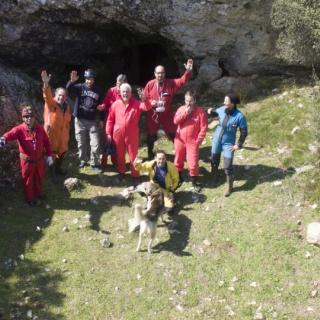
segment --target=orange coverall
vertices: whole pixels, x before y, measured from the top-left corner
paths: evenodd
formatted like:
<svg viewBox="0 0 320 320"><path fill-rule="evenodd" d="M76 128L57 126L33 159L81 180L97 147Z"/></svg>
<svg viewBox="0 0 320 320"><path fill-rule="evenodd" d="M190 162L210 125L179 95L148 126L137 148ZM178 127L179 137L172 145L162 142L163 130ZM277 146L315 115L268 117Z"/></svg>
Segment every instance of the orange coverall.
<svg viewBox="0 0 320 320"><path fill-rule="evenodd" d="M71 109L69 105L66 105L65 113L56 101L53 98L52 92L49 86L43 90L43 97L45 102L44 109L44 128L49 138L52 149L53 154L58 158L68 151L69 136L71 116Z"/></svg>
<svg viewBox="0 0 320 320"><path fill-rule="evenodd" d="M198 163L199 159L199 147L205 137L208 125L207 117L205 113L200 106L196 106L193 111L189 114L185 111L185 106L181 106L177 111L174 118L174 123L178 126L176 134L174 141L175 151L175 158L174 163L177 168L179 172L183 170L185 158L187 161L190 176L199 176L199 167Z"/></svg>
<svg viewBox="0 0 320 320"><path fill-rule="evenodd" d="M116 147L116 159L119 173L124 174L126 170L125 161L126 148L129 155L131 174L134 178L140 176L134 165L134 161L137 155L139 144L139 121L141 112L150 110L151 106L149 101L142 102L131 97L127 106L124 103L122 99L115 101L111 106L106 126L106 135L111 135Z"/></svg>

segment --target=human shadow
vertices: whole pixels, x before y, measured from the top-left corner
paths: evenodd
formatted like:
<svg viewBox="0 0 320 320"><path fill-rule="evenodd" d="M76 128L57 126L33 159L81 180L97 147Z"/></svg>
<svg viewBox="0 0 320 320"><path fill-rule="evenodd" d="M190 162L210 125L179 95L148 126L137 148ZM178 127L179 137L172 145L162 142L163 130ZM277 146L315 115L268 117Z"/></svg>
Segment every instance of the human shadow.
<svg viewBox="0 0 320 320"><path fill-rule="evenodd" d="M32 310L33 316L38 316L39 319L64 319L63 315L49 311L51 306L56 307L63 305L64 295L59 292L58 288L63 280L63 276L61 272L57 270L53 271L48 268L49 263L34 261L25 258L26 252L43 237L43 232L51 223L53 215L53 210L49 207L45 207L45 203L37 207L32 208L22 201L22 188L18 187L8 198L1 194L0 245L0 319L11 319L13 314L14 319L23 319L28 318L27 311Z"/></svg>
<svg viewBox="0 0 320 320"><path fill-rule="evenodd" d="M174 228L170 228L170 224L168 227L168 230L170 238L166 241L158 244L154 247L155 250L164 251L169 251L178 256L191 256L192 254L186 251L184 251L189 241L189 236L192 222L193 221L183 214L179 214L174 217L174 221L176 226Z"/></svg>
<svg viewBox="0 0 320 320"><path fill-rule="evenodd" d="M256 165L235 165L234 168L235 176L235 180L243 180L246 182L240 186L236 186L233 188L233 192L248 191L253 190L257 185L262 184L268 182L272 182L284 179L291 176L295 173L294 170L280 168L260 164Z"/></svg>

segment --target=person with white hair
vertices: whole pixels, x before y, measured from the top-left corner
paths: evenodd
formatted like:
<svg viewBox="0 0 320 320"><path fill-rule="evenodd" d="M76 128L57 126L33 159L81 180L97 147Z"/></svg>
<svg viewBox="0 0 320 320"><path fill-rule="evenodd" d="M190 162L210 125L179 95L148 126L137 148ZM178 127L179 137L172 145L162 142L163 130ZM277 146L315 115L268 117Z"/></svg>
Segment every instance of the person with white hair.
<svg viewBox="0 0 320 320"><path fill-rule="evenodd" d="M119 99L113 103L110 109L108 119L106 125L106 141L109 143L114 142L116 150L116 161L119 174L119 181L123 180L126 171L125 156L127 150L130 162L131 176L135 178L139 177L139 173L134 166L134 161L137 155L139 144L139 121L141 112L150 110L151 106L150 102L145 97L142 91L138 90L139 97L141 101L135 99L132 95L132 87L127 83L123 83L120 87L120 91L121 99Z"/></svg>

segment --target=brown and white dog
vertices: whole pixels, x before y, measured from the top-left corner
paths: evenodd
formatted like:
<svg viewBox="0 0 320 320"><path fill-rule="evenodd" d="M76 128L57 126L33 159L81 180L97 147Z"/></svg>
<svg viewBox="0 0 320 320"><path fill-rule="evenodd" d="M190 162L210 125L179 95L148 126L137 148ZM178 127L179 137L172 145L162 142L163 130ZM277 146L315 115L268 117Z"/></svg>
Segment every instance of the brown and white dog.
<svg viewBox="0 0 320 320"><path fill-rule="evenodd" d="M161 190L158 185L150 181L142 183L139 187L139 191L143 192L147 198L146 208L144 209L140 204L136 204L134 210L134 220L136 224L140 226L138 245L137 246L136 251L140 251L141 248L142 238L145 233L147 233L150 235L150 239L148 243L148 252L152 254L152 243L155 238L157 229L157 221L160 215L163 222L163 211L164 205L163 198L163 194ZM133 231L136 228L130 228L130 221L129 223L129 232Z"/></svg>

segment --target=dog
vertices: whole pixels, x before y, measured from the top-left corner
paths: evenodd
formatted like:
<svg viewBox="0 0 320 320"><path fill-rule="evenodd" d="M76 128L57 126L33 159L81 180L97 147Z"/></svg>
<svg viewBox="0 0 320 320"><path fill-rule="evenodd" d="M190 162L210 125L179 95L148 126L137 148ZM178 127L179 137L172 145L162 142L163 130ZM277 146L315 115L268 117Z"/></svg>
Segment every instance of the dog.
<svg viewBox="0 0 320 320"><path fill-rule="evenodd" d="M139 188L146 196L147 198L146 204L144 209L140 204L136 204L134 210L134 222L140 226L138 245L136 249L137 253L141 248L142 238L145 233L147 233L150 235L150 239L148 243L148 253L152 254L152 243L155 238L157 229L157 222L160 215L163 222L164 221L163 216L164 203L163 198L163 193L157 184L150 182L143 182ZM131 231L135 229L133 225L133 227L131 227ZM130 231L130 221L129 223L129 233Z"/></svg>

